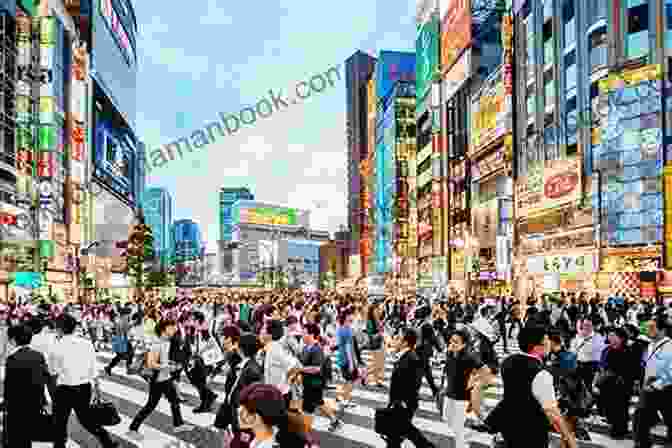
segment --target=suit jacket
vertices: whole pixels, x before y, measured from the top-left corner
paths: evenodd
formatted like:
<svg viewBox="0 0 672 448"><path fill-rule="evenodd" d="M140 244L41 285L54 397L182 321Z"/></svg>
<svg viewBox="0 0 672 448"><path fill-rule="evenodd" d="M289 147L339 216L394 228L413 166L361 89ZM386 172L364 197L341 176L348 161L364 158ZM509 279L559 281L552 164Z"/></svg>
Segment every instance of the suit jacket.
<svg viewBox="0 0 672 448"><path fill-rule="evenodd" d="M415 351L406 351L395 364L392 374L390 389L390 404L402 402L408 409L414 411L417 409L419 400L419 391L422 379L422 363Z"/></svg>
<svg viewBox="0 0 672 448"><path fill-rule="evenodd" d="M7 358L4 388L4 398L9 412L24 412L28 413L39 412L43 404L45 396L45 387L49 379L48 367L44 357L41 353L28 347L22 347Z"/></svg>
<svg viewBox="0 0 672 448"><path fill-rule="evenodd" d="M263 381L263 370L254 359L249 359L241 371L237 370L240 364L240 356L236 353L231 354L230 363L231 369L228 374L225 383L225 389L226 395L216 415L214 425L220 429L224 429L231 425L232 432L239 432L238 411L240 396L240 392L248 385L257 382ZM240 374L240 380L237 379Z"/></svg>
<svg viewBox="0 0 672 448"><path fill-rule="evenodd" d="M249 359L243 367L242 371L238 372L237 369L233 369L229 374L239 376L241 378L232 384L233 389L228 392L227 396L228 400L235 409L239 406L240 392L247 386L254 383L263 381L264 375L263 370L255 359Z"/></svg>

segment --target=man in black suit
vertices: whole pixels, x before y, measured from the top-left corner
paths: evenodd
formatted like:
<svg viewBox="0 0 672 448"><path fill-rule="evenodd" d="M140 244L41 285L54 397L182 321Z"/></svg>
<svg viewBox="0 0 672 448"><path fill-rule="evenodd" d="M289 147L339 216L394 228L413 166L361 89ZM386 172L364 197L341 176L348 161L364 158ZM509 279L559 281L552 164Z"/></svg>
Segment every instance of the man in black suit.
<svg viewBox="0 0 672 448"><path fill-rule="evenodd" d="M394 367L391 379L389 404L399 410L399 430L394 434L387 435L387 448L399 448L403 439L408 439L417 447L423 447L433 448L434 444L427 440L419 429L413 425L412 418L419 406L419 391L421 386L423 374L423 363L415 352L417 337L416 331L410 328L406 328L403 333L400 349L400 356Z"/></svg>
<svg viewBox="0 0 672 448"><path fill-rule="evenodd" d="M241 431L238 420L238 413L240 393L247 385L263 381L263 370L255 358L258 349L256 336L251 333L245 333L241 335L237 327L229 326L223 329L223 342L224 350L230 353L230 369L225 382L225 398L217 413L214 426L222 430L230 428L234 435L231 447L235 448L248 446L254 436L248 431Z"/></svg>
<svg viewBox="0 0 672 448"><path fill-rule="evenodd" d="M49 372L43 354L29 347L33 334L32 328L27 325L23 324L9 329L8 336L17 345L13 352L6 360L6 373L4 385L4 397L7 417L5 435L8 441L6 445L15 448L31 448L31 435L38 431L46 431L48 428L39 428L29 425L35 425L40 419L40 414L45 402L45 388L49 379Z"/></svg>

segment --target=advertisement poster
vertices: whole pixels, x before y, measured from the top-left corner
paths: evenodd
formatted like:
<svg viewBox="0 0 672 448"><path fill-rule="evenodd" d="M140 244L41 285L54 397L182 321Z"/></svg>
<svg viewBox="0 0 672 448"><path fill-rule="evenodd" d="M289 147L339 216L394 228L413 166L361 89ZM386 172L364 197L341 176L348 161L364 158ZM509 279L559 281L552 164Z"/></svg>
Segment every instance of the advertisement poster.
<svg viewBox="0 0 672 448"><path fill-rule="evenodd" d="M422 24L418 25L418 36L416 40L417 65L416 68L416 94L418 102L422 101L431 89L433 75L438 67L439 49L439 21L437 16L433 14L430 20Z"/></svg>
<svg viewBox="0 0 672 448"><path fill-rule="evenodd" d="M33 206L33 185L31 180L35 163L34 130L33 117L31 103L31 85L32 41L31 36L32 24L30 18L23 15L17 15L16 24L17 54L16 108L16 146L17 190L16 201L19 206ZM27 239L34 239L30 235Z"/></svg>
<svg viewBox="0 0 672 448"><path fill-rule="evenodd" d="M502 72L500 71L493 79L489 81L483 89L474 99L472 103L472 127L470 151L477 151L500 137L507 133L509 113L505 99L504 84L501 78Z"/></svg>
<svg viewBox="0 0 672 448"><path fill-rule="evenodd" d="M448 71L457 60L464 49L470 46L472 37L471 32L472 25L471 20L470 0L441 0L441 9L445 8L446 13L442 20L442 30L444 30L441 36L441 65L443 72Z"/></svg>
<svg viewBox="0 0 672 448"><path fill-rule="evenodd" d="M580 165L577 159L570 160L558 160L546 162L540 177L536 171L535 176L529 175L528 182L537 182L541 181L541 187L542 195L541 201L529 205L528 213L531 215L569 203L578 201L581 193L580 174ZM535 192L539 189L539 185L532 185Z"/></svg>

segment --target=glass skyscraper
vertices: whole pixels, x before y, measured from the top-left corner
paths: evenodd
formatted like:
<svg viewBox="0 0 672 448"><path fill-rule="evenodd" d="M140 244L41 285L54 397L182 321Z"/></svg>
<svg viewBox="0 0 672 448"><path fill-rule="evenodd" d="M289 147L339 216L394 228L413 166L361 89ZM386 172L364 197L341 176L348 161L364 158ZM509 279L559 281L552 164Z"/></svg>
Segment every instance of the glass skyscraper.
<svg viewBox="0 0 672 448"><path fill-rule="evenodd" d="M163 188L154 187L146 190L143 199L142 206L146 222L151 227L154 240L154 252L164 265L170 257L173 246L171 241L170 230L173 219L173 208L172 199L168 191Z"/></svg>
<svg viewBox="0 0 672 448"><path fill-rule="evenodd" d="M233 221L233 205L238 199L249 200L254 200L254 196L248 188L244 187L238 188L221 188L219 198L219 229L220 227L219 238L220 241L232 241Z"/></svg>

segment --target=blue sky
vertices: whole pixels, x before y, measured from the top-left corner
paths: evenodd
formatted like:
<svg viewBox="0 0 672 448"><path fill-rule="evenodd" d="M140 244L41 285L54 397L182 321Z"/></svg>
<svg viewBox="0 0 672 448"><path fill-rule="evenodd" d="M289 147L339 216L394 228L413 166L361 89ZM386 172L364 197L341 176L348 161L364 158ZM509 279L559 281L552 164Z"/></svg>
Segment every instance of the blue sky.
<svg viewBox="0 0 672 448"><path fill-rule="evenodd" d="M313 210L312 227L333 231L346 222L346 166L344 62L357 48L374 55L380 50L413 50L415 40L415 1L342 0L331 2L299 0L273 0L237 2L218 0L195 0L168 8L156 0L135 1L139 30L138 44L137 127L139 136L152 149L191 133L217 118L219 112L236 113L243 107L254 104L271 90L282 88L288 94L295 84L340 63L341 81L306 100L236 133L152 171L147 184L169 188L175 204L175 219L192 218L199 222L211 249L217 237L217 190L222 186L248 185L259 200L280 203Z"/></svg>

